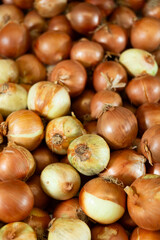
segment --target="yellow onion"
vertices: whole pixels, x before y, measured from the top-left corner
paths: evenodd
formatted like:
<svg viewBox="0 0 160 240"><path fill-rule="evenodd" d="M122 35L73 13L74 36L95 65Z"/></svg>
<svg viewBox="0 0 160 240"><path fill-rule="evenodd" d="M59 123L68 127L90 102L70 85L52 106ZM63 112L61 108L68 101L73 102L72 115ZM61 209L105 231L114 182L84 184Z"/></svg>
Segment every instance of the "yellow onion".
<svg viewBox="0 0 160 240"><path fill-rule="evenodd" d="M8 82L12 82L17 83L18 81L19 76L19 72L18 67L15 61L11 59L0 59L0 84L2 84Z"/></svg>
<svg viewBox="0 0 160 240"><path fill-rule="evenodd" d="M136 227L132 233L130 237L130 240L159 240L160 238L160 231L151 231L147 230L137 227Z"/></svg>

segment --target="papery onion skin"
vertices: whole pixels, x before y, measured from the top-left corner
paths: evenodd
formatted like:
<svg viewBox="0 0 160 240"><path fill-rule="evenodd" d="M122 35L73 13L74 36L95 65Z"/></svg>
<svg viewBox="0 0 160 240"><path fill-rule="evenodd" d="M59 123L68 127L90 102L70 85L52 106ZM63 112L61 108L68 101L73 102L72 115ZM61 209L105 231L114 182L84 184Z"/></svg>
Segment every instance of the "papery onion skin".
<svg viewBox="0 0 160 240"><path fill-rule="evenodd" d="M34 201L33 195L26 183L19 180L10 180L8 181L0 182L0 203L1 201L0 209L1 213L0 220L6 223L18 221L22 220L28 216L30 212L33 207Z"/></svg>
<svg viewBox="0 0 160 240"><path fill-rule="evenodd" d="M160 238L160 231L151 231L143 229L139 227L138 227L136 228L135 228L130 237L130 240L149 240L147 239L154 240L159 240Z"/></svg>
<svg viewBox="0 0 160 240"><path fill-rule="evenodd" d="M160 192L160 176L158 175L151 174L147 174L135 180L129 188L128 186L124 189L128 196L127 201L128 212L135 223L140 227L147 230L154 231L160 230L160 224L159 220L160 216L159 204L160 200L159 196Z"/></svg>
<svg viewBox="0 0 160 240"><path fill-rule="evenodd" d="M67 154L67 150L69 145L73 140L82 135L86 133L86 132L81 122L73 116L64 116L62 117L56 118L50 121L47 125L46 129L46 133L45 137L46 143L50 150L58 154L63 154L61 155Z"/></svg>
<svg viewBox="0 0 160 240"><path fill-rule="evenodd" d="M94 226L91 228L91 232L92 240L104 240L102 239L111 240L128 240L128 236L124 228L118 223L112 223L114 224L106 225L102 225L98 224Z"/></svg>
<svg viewBox="0 0 160 240"><path fill-rule="evenodd" d="M71 165L63 163L54 163L49 165L41 172L40 179L42 188L47 195L55 199L60 200L66 200L71 198L75 196L77 193L80 187L81 181L79 174Z"/></svg>
<svg viewBox="0 0 160 240"><path fill-rule="evenodd" d="M35 232L32 227L30 227L27 223L21 222L16 222L18 221L11 223L9 223L3 226L0 230L0 238L5 240L10 239L15 239L15 237L20 239L24 239L37 240L37 237Z"/></svg>
<svg viewBox="0 0 160 240"><path fill-rule="evenodd" d="M9 82L18 83L19 79L19 70L17 64L14 60L10 59L0 59L0 76L1 76L0 80L0 84L3 84Z"/></svg>
<svg viewBox="0 0 160 240"><path fill-rule="evenodd" d="M68 148L68 154L67 152L68 159L71 165L75 168L81 173L87 176L91 176L95 175L99 173L106 168L110 158L110 149L106 141L101 137L95 134L84 134L84 135L77 138L73 140L70 144Z"/></svg>
<svg viewBox="0 0 160 240"><path fill-rule="evenodd" d="M112 149L120 149L130 147L130 146L135 139L137 135L138 131L138 127L137 120L134 114L129 110L123 107L119 106L120 107L111 107L107 109L109 109L100 116L97 122L97 131L107 142Z"/></svg>
<svg viewBox="0 0 160 240"><path fill-rule="evenodd" d="M123 150L115 151L111 153L109 164L108 164L106 169L98 175L101 177L106 178L110 176L117 178L124 183L125 186L130 185L131 185L134 180L141 176L146 174L146 170L145 163L146 160L144 156L137 153L136 152L136 151L129 149L125 149Z"/></svg>
<svg viewBox="0 0 160 240"><path fill-rule="evenodd" d="M91 240L91 233L89 228L87 224L84 222L78 219L62 218L57 218L59 219L54 219L49 229L48 240L61 240L68 239L85 240Z"/></svg>
<svg viewBox="0 0 160 240"><path fill-rule="evenodd" d="M66 115L69 112L71 103L70 97L66 89L63 87L57 84L47 81L41 81L39 82L34 84L30 89L28 95L27 106L28 104L28 109L37 112L40 116L44 117L49 120Z"/></svg>
<svg viewBox="0 0 160 240"><path fill-rule="evenodd" d="M105 224L110 224L115 222L119 219L121 218L125 211L125 206L126 196L124 191L122 187L117 184L113 183L112 180L108 181L104 179L99 177L100 178L94 178L87 182L83 187L80 192L79 197L79 203L82 209L87 216L92 219L98 223Z"/></svg>

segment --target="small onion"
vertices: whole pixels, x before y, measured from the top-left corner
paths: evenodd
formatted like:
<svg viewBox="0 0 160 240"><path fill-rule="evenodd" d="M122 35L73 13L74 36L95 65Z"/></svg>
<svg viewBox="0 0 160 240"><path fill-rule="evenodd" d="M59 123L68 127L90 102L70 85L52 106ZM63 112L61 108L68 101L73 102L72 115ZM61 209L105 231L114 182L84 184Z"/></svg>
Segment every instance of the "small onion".
<svg viewBox="0 0 160 240"><path fill-rule="evenodd" d="M46 133L45 137L46 143L50 150L58 154L67 154L67 150L70 143L76 138L86 133L86 132L81 122L73 116L64 116L62 117L56 118L49 122L46 128Z"/></svg>
<svg viewBox="0 0 160 240"><path fill-rule="evenodd" d="M19 79L19 70L17 64L14 60L8 59L0 59L0 84L3 84L9 82L17 83Z"/></svg>
<svg viewBox="0 0 160 240"><path fill-rule="evenodd" d="M64 32L69 35L72 36L73 36L73 31L71 25L69 21L65 15L57 15L59 16L55 16L49 20L48 25L48 30L60 31Z"/></svg>
<svg viewBox="0 0 160 240"><path fill-rule="evenodd" d="M63 163L52 163L54 164L50 164L46 167L44 169L41 174L40 179L42 188L46 194L55 199L60 200L66 200L71 198L75 196L77 193L80 187L81 181L80 176L78 173L71 165Z"/></svg>
<svg viewBox="0 0 160 240"><path fill-rule="evenodd" d="M17 239L15 238L24 239L37 240L37 237L35 232L32 227L30 227L27 223L21 222L14 222L4 225L0 230L0 238L5 240L10 239Z"/></svg>
<svg viewBox="0 0 160 240"><path fill-rule="evenodd" d="M158 70L158 65L155 60L153 55L146 51L142 49L131 48L124 51L120 54L119 62L125 67L129 74L135 76L139 76L145 73L145 74L149 74L153 76L155 76Z"/></svg>
<svg viewBox="0 0 160 240"><path fill-rule="evenodd" d="M87 216L97 222L103 224L110 224L115 222L119 219L121 218L125 211L125 204L126 196L124 191L122 187L115 183L111 181L108 181L104 179L99 177L100 178L95 178L87 182L83 187L80 192L79 198L79 202L82 209Z"/></svg>
<svg viewBox="0 0 160 240"><path fill-rule="evenodd" d="M147 240L159 240L160 238L160 231L151 231L143 229L139 227L138 227L136 228L135 228L130 237L130 240L139 240L137 239L142 240L140 239Z"/></svg>
<svg viewBox="0 0 160 240"><path fill-rule="evenodd" d="M159 19L160 19L160 4L159 0L148 0L143 7L142 12L143 16L152 17Z"/></svg>
<svg viewBox="0 0 160 240"><path fill-rule="evenodd" d="M140 227L147 230L153 231L160 230L160 224L159 220L160 216L160 210L159 206L160 202L160 176L158 175L151 174L147 174L135 180L130 187L128 186L124 189L128 196L127 201L128 212L135 223Z"/></svg>
<svg viewBox="0 0 160 240"><path fill-rule="evenodd" d="M59 218L57 219L53 219L53 220L49 229L48 240L69 240L73 239L80 240L91 240L91 233L89 228L87 224L81 220L77 219L63 218Z"/></svg>
<svg viewBox="0 0 160 240"><path fill-rule="evenodd" d="M87 2L97 6L102 12L106 16L110 15L112 11L113 11L116 6L115 1L113 0L84 0Z"/></svg>
<svg viewBox="0 0 160 240"><path fill-rule="evenodd" d="M108 145L106 141L101 137L95 134L86 134L84 135L79 137L73 140L70 144L68 148L68 154L67 154L70 164L75 168L81 173L88 176L92 176L99 173L106 168L110 158L110 150Z"/></svg>
<svg viewBox="0 0 160 240"><path fill-rule="evenodd" d="M48 81L41 81L39 82L34 84L30 89L28 95L28 109L34 111L40 115L50 120L54 118L60 117L63 116L69 112L71 103L70 97L67 91L64 87L61 86Z"/></svg>

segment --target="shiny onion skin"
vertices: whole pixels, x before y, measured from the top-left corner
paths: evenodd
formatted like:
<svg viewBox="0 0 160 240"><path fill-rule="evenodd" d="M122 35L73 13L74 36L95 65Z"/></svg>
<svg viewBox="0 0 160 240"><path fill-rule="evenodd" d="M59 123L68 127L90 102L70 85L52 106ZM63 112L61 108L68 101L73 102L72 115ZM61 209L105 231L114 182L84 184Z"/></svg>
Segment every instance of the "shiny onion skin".
<svg viewBox="0 0 160 240"><path fill-rule="evenodd" d="M98 91L103 90L107 90L120 91L124 89L126 85L128 80L127 77L127 73L123 66L119 63L114 61L106 61L97 65L97 66L94 71L93 76L93 85L95 90Z"/></svg>
<svg viewBox="0 0 160 240"><path fill-rule="evenodd" d="M0 84L0 111L3 116L6 117L13 112L18 110L25 109L26 109L27 105L27 97L28 95L26 90L21 86L19 84L13 83L7 82L9 83Z"/></svg>
<svg viewBox="0 0 160 240"><path fill-rule="evenodd" d="M76 117L72 116L64 116L62 117L56 118L52 120L47 124L45 136L46 143L49 149L53 152L57 154L61 154L63 155L67 154L67 152L69 145L73 140L82 135L86 133L86 132L82 124Z"/></svg>
<svg viewBox="0 0 160 240"><path fill-rule="evenodd" d="M122 106L122 100L121 96L117 93L113 91L109 90L103 90L96 92L91 101L90 110L91 108L91 117L96 119L102 114L103 110L105 107L105 105L118 106Z"/></svg>
<svg viewBox="0 0 160 240"><path fill-rule="evenodd" d="M89 3L97 6L102 12L105 16L107 16L111 14L114 9L115 9L116 5L114 1L115 0L84 0Z"/></svg>
<svg viewBox="0 0 160 240"><path fill-rule="evenodd" d="M0 181L4 181L8 180L17 179L25 181L32 176L35 171L36 165L35 161L32 154L26 149L24 147L16 145L17 144L11 143L7 143L9 144L5 147L3 149L0 153Z"/></svg>
<svg viewBox="0 0 160 240"><path fill-rule="evenodd" d="M142 12L143 16L148 17L153 17L159 19L160 19L160 4L159 0L148 0L143 7Z"/></svg>
<svg viewBox="0 0 160 240"><path fill-rule="evenodd" d="M159 220L160 216L160 207L159 209L160 200L159 196L160 190L160 176L158 175L147 174L135 180L129 188L128 186L124 189L128 196L127 199L127 203L128 211L130 215L133 220L139 227L147 230L154 231L160 230L160 224Z"/></svg>
<svg viewBox="0 0 160 240"><path fill-rule="evenodd" d="M116 24L109 23L105 23L107 24L101 25L103 26L96 30L92 37L92 40L97 42L103 46L104 50L109 51L116 53L120 53L121 52L125 49L127 44L128 38L126 30L122 27Z"/></svg>
<svg viewBox="0 0 160 240"><path fill-rule="evenodd" d="M39 60L45 64L51 65L60 62L60 61L69 57L70 50L72 46L72 41L69 35L63 32L57 31L47 31L40 35L36 40L33 45L33 48L36 55L39 59Z"/></svg>
<svg viewBox="0 0 160 240"><path fill-rule="evenodd" d="M104 54L104 50L102 46L100 44L93 41L91 41L85 38L83 38L76 42L75 42L71 49L70 55L71 59L79 61L82 64L87 68L94 67L99 63L102 61Z"/></svg>
<svg viewBox="0 0 160 240"><path fill-rule="evenodd" d="M83 65L77 61L69 59L70 60L64 60L57 64L56 65L53 69L50 74L49 81L54 82L52 83L58 84L65 87L68 91L71 97L76 97L80 95L84 90L86 85L87 79L87 73Z"/></svg>
<svg viewBox="0 0 160 240"><path fill-rule="evenodd" d="M76 31L81 34L88 35L97 28L97 27L101 22L101 12L98 7L95 6L89 3L83 2L78 4L66 15L71 24L72 28Z"/></svg>
<svg viewBox="0 0 160 240"><path fill-rule="evenodd" d="M139 227L138 227L136 228L135 228L130 237L130 240L149 240L147 239L154 240L159 240L160 238L160 231L151 231L143 229Z"/></svg>
<svg viewBox="0 0 160 240"><path fill-rule="evenodd" d="M29 47L30 43L29 31L23 23L21 24L14 22L9 22L8 24L3 27L0 31L0 56L1 56L5 58L16 58L26 53Z"/></svg>
<svg viewBox="0 0 160 240"><path fill-rule="evenodd" d="M120 106L118 107L108 107L108 111L107 109L99 118L97 122L97 131L107 142L111 149L120 149L130 147L132 143L135 139L137 135L138 130L138 126L136 117L135 116L131 111L126 108Z"/></svg>
<svg viewBox="0 0 160 240"><path fill-rule="evenodd" d="M160 124L160 103L145 103L141 105L140 105L137 110L136 112L136 116L138 123L138 129L140 134L142 134L149 128L157 124Z"/></svg>
<svg viewBox="0 0 160 240"><path fill-rule="evenodd" d="M139 106L145 103L158 103L160 99L160 79L157 77L146 74L132 79L128 84L125 89L125 91L131 103L135 105L135 106Z"/></svg>
<svg viewBox="0 0 160 240"><path fill-rule="evenodd" d="M125 193L122 187L117 184L99 177L100 178L94 178L87 182L83 187L80 192L79 197L79 203L82 209L87 216L98 223L105 224L110 224L115 222L119 219L121 218L125 211L125 207L126 197Z"/></svg>
<svg viewBox="0 0 160 240"><path fill-rule="evenodd" d="M37 240L37 237L35 232L32 227L31 227L27 224L23 222L12 222L14 223L9 223L3 226L0 230L0 238L4 240L10 239L14 239L18 238L23 240L24 239Z"/></svg>
<svg viewBox="0 0 160 240"><path fill-rule="evenodd" d="M108 164L106 169L98 175L101 177L106 178L111 176L115 178L118 178L118 180L122 181L125 186L130 185L131 185L134 180L141 176L146 174L146 169L145 164L146 160L144 156L137 153L136 152L136 151L129 149L125 149L123 150L115 151L111 153L109 164Z"/></svg>
<svg viewBox="0 0 160 240"><path fill-rule="evenodd" d="M67 0L44 0L46 1L40 0L35 0L34 3L34 7L40 15L41 16L44 18L50 18L55 16L63 12L65 9L67 5Z"/></svg>
<svg viewBox="0 0 160 240"><path fill-rule="evenodd" d="M158 125L155 125L146 130L142 136L140 146L141 146L141 150L142 154L146 157L151 165L154 163L160 163L160 150L159 152L160 146L160 124L156 124Z"/></svg>
<svg viewBox="0 0 160 240"><path fill-rule="evenodd" d="M134 11L141 10L141 9L144 5L145 4L145 0L117 0L118 5L122 6L126 6L134 10Z"/></svg>
<svg viewBox="0 0 160 240"><path fill-rule="evenodd" d="M142 17L142 18L134 22L134 23L132 26L130 34L130 38L131 44L133 48L137 48L145 50L151 52L155 50L159 47L160 43L160 24L159 20L152 17Z"/></svg>
<svg viewBox="0 0 160 240"><path fill-rule="evenodd" d="M1 76L0 80L0 84L3 84L9 82L18 83L19 79L19 70L17 64L14 60L10 59L0 59L0 76Z"/></svg>
<svg viewBox="0 0 160 240"><path fill-rule="evenodd" d="M44 136L44 127L41 119L37 114L32 111L28 110L20 110L12 113L8 116L5 122L1 123L0 128L1 132L5 135L7 135L8 142L9 141L14 142L17 144L26 148L30 151L34 150L41 142Z"/></svg>
<svg viewBox="0 0 160 240"><path fill-rule="evenodd" d="M119 61L126 69L129 74L136 77L137 76L138 76L146 74L150 74L150 75L154 76L157 74L158 70L158 65L155 60L154 56L148 52L142 49L130 48L121 53L120 56Z"/></svg>
<svg viewBox="0 0 160 240"><path fill-rule="evenodd" d="M68 148L67 155L68 159L70 163L76 170L84 175L88 176L92 176L98 174L105 169L109 161L110 157L110 150L108 145L106 141L101 137L95 134L85 134L79 137L78 137L71 142Z"/></svg>
<svg viewBox="0 0 160 240"><path fill-rule="evenodd" d="M112 223L114 224L104 225L97 224L91 228L91 232L92 240L104 240L102 239L111 240L127 240L129 239L127 234L124 228L118 223Z"/></svg>
<svg viewBox="0 0 160 240"><path fill-rule="evenodd" d="M55 16L49 20L48 25L48 30L60 31L64 32L69 35L72 36L73 36L73 30L69 21L65 15L57 15L59 16Z"/></svg>
<svg viewBox="0 0 160 240"><path fill-rule="evenodd" d="M57 84L47 81L41 81L39 82L34 84L30 89L28 95L27 106L28 104L28 109L34 111L40 115L41 116L49 120L65 115L69 112L71 103L70 97L66 89L63 87Z"/></svg>
<svg viewBox="0 0 160 240"><path fill-rule="evenodd" d="M27 10L32 9L34 0L13 0L13 3L18 7L22 9L29 9Z"/></svg>
<svg viewBox="0 0 160 240"><path fill-rule="evenodd" d="M8 181L0 182L0 203L1 201L0 210L1 214L0 217L0 221L7 223L13 222L20 221L26 218L29 214L33 207L34 201L33 195L31 191L25 182L18 180L12 180Z"/></svg>
<svg viewBox="0 0 160 240"><path fill-rule="evenodd" d="M19 74L19 83L29 84L33 85L35 83L40 81L44 81L46 77L46 70L44 66L38 59L35 55L31 54L26 54L16 59L17 66L18 64Z"/></svg>

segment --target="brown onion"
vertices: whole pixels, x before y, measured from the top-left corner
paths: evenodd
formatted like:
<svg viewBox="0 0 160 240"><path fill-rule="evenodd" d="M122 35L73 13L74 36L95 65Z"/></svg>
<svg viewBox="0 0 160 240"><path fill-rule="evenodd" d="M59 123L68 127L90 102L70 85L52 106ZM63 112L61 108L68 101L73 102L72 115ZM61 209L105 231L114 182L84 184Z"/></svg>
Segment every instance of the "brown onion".
<svg viewBox="0 0 160 240"><path fill-rule="evenodd" d="M122 100L121 96L117 93L113 91L109 90L102 90L98 92L93 96L93 97L91 101L90 110L91 108L91 117L93 118L97 118L102 114L103 110L105 107L105 105L118 106L122 106Z"/></svg>
<svg viewBox="0 0 160 240"><path fill-rule="evenodd" d="M49 77L49 81L63 86L66 87L71 97L75 97L81 94L85 88L87 80L87 73L85 69L82 64L77 61L73 60L63 60L55 66L51 72Z"/></svg>
<svg viewBox="0 0 160 240"><path fill-rule="evenodd" d="M160 163L156 162L158 163L155 163L152 165L147 166L147 173L152 174L160 175Z"/></svg>
<svg viewBox="0 0 160 240"><path fill-rule="evenodd" d="M128 196L127 201L127 205L129 213L134 222L140 227L147 230L153 231L160 230L160 224L159 220L160 216L160 211L159 206L160 200L159 196L160 192L160 176L152 174L147 174L135 180L130 187L126 186L125 191Z"/></svg>
<svg viewBox="0 0 160 240"><path fill-rule="evenodd" d="M0 210L1 214L0 216L0 220L6 223L20 221L27 217L32 209L33 208L34 200L33 195L27 184L25 182L18 180L10 180L8 181L0 182L0 203L1 201Z"/></svg>
<svg viewBox="0 0 160 240"><path fill-rule="evenodd" d="M119 221L120 225L121 223L123 227L127 230L131 231L132 230L137 226L132 219L129 214L127 208L123 216L122 217Z"/></svg>
<svg viewBox="0 0 160 240"><path fill-rule="evenodd" d="M145 0L117 0L117 3L121 6L126 6L136 11L141 9L144 5L145 4Z"/></svg>
<svg viewBox="0 0 160 240"><path fill-rule="evenodd" d="M159 0L148 0L143 7L142 12L143 15L149 17L153 17L159 19L160 19L160 4Z"/></svg>
<svg viewBox="0 0 160 240"><path fill-rule="evenodd" d="M139 154L135 151L130 149L125 149L127 150L121 150L112 152L111 154L109 163L104 171L99 174L99 176L105 178L109 178L110 176L116 178L124 183L125 186L130 185L131 185L134 180L141 176L146 174L146 170L145 163L146 160L144 156Z"/></svg>
<svg viewBox="0 0 160 240"><path fill-rule="evenodd" d="M138 227L136 228L135 228L130 237L130 240L138 240L136 239L142 240L140 239L146 240L150 239L151 240L159 240L160 236L160 231L151 231L143 229L139 227Z"/></svg>
<svg viewBox="0 0 160 240"><path fill-rule="evenodd" d="M69 35L63 32L57 31L47 31L39 36L35 42L34 45L34 51L37 56L43 63L48 64L50 65L55 64L64 59L68 58L72 44L72 43L71 39Z"/></svg>
<svg viewBox="0 0 160 240"><path fill-rule="evenodd" d="M125 202L126 198L125 193L122 187L115 183L114 184L114 180L109 182L104 179L99 177L100 178L94 178L86 183L83 187L80 192L79 199L79 203L82 209L87 216L97 222L103 224L108 224L116 222L117 220L121 218L125 211Z"/></svg>
<svg viewBox="0 0 160 240"><path fill-rule="evenodd" d="M15 0L3 0L1 1L5 4L13 4L13 1Z"/></svg>
<svg viewBox="0 0 160 240"><path fill-rule="evenodd" d="M73 31L71 25L69 21L65 15L57 15L59 16L54 16L53 19L52 17L48 23L48 30L60 31L64 32L69 35L72 36L73 36Z"/></svg>
<svg viewBox="0 0 160 240"><path fill-rule="evenodd" d="M18 7L22 9L31 9L33 6L34 0L13 0L13 3Z"/></svg>
<svg viewBox="0 0 160 240"><path fill-rule="evenodd" d="M9 22L8 24L3 27L0 31L0 54L2 57L9 58L16 58L23 54L28 50L29 46L29 34L28 30L24 24L20 24L16 22Z"/></svg>
<svg viewBox="0 0 160 240"><path fill-rule="evenodd" d="M153 54L158 65L159 67L160 65L160 49L158 49L152 52L152 54Z"/></svg>
<svg viewBox="0 0 160 240"><path fill-rule="evenodd" d="M102 12L106 16L110 15L111 13L114 9L116 5L114 0L84 0L87 2L97 6Z"/></svg>
<svg viewBox="0 0 160 240"><path fill-rule="evenodd" d="M141 150L142 154L146 157L151 165L152 165L152 163L160 162L160 150L159 152L160 146L160 124L158 124L151 127L145 131L141 139Z"/></svg>
<svg viewBox="0 0 160 240"><path fill-rule="evenodd" d="M71 59L76 60L83 64L86 68L90 67L94 67L95 66L100 62L102 61L104 55L104 51L102 46L98 43L91 41L85 38L83 38L81 39L75 43L71 49L70 55Z"/></svg>
<svg viewBox="0 0 160 240"><path fill-rule="evenodd" d="M95 69L93 75L93 84L94 88L96 91L105 90L107 89L108 90L120 91L124 89L127 83L127 75L126 71L122 65L117 62L113 61L107 61L100 63Z"/></svg>
<svg viewBox="0 0 160 240"><path fill-rule="evenodd" d="M91 228L91 232L92 240L104 240L102 239L111 240L128 240L128 236L124 228L118 223L112 223L114 224L106 225L102 225L98 224L94 226Z"/></svg>
<svg viewBox="0 0 160 240"><path fill-rule="evenodd" d="M95 120L87 122L86 122L83 124L85 129L87 132L87 133L92 134L97 134L97 121Z"/></svg>
<svg viewBox="0 0 160 240"><path fill-rule="evenodd" d="M19 70L17 64L14 60L10 59L0 59L0 84L7 83L7 82L11 82L18 83L19 79Z"/></svg>
<svg viewBox="0 0 160 240"><path fill-rule="evenodd" d="M136 118L134 114L129 110L123 107L119 106L120 107L106 107L106 111L99 117L97 124L97 131L107 142L112 149L119 149L123 148L130 147L132 143L135 139L137 135L138 129L137 119Z"/></svg>

